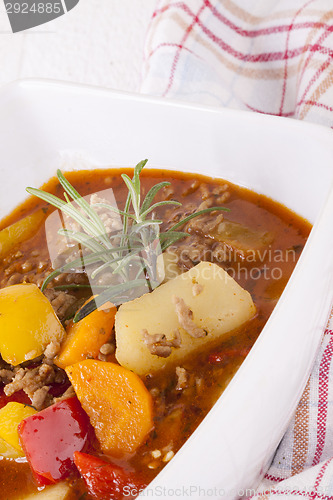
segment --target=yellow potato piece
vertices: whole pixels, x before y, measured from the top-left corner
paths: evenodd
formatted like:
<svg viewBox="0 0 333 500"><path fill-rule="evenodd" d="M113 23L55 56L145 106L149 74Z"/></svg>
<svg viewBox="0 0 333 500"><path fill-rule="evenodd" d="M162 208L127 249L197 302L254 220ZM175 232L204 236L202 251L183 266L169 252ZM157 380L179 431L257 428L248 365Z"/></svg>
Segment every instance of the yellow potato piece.
<svg viewBox="0 0 333 500"><path fill-rule="evenodd" d="M159 282L164 283L178 276L181 272L181 271L177 264L178 258L175 252L167 251L157 256L157 274Z"/></svg>
<svg viewBox="0 0 333 500"><path fill-rule="evenodd" d="M20 444L19 439L17 428L22 420L37 413L37 411L30 407L20 403L14 402L8 402L7 405L0 409L0 438L4 441L3 445L8 443L8 452L12 448L18 452L19 456L24 456L24 453Z"/></svg>
<svg viewBox="0 0 333 500"><path fill-rule="evenodd" d="M53 309L50 303L36 285L32 284L18 284L0 290L0 352L3 359L7 362L15 366L23 362L34 358L42 354L45 348L52 340L61 341L65 334L64 330Z"/></svg>
<svg viewBox="0 0 333 500"><path fill-rule="evenodd" d="M15 246L32 237L37 231L42 222L45 218L45 214L42 210L38 210L38 211L22 219L7 227L0 231L0 257L2 258L12 250Z"/></svg>
<svg viewBox="0 0 333 500"><path fill-rule="evenodd" d="M152 292L125 304L121 305L116 315L115 327L116 337L116 358L121 365L141 375L156 371L169 365L181 362L186 356L208 344L214 342L240 326L254 316L256 310L250 294L246 291L220 267L215 264L202 262L189 271L177 277L158 287ZM172 340L178 330L181 337L181 345L177 348L172 346L172 352L168 357L164 358L151 353L143 339L143 330L147 331L149 335L164 334L168 340ZM207 333L203 337L193 338L180 324L173 300L174 296L180 297L193 313L193 324Z"/></svg>
<svg viewBox="0 0 333 500"><path fill-rule="evenodd" d="M70 489L69 485L65 482L61 482L55 485L48 486L43 490L39 492L29 494L27 495L21 496L16 500L66 500L67 497L69 497Z"/></svg>

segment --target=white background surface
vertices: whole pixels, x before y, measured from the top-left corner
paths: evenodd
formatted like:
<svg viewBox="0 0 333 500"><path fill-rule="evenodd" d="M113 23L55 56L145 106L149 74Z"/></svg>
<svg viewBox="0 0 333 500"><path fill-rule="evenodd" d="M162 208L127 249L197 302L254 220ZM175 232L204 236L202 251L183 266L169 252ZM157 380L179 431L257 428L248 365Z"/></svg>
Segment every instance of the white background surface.
<svg viewBox="0 0 333 500"><path fill-rule="evenodd" d="M146 32L157 0L80 0L77 6L67 14L49 23L21 33L12 34L3 1L0 0L0 85L22 78L52 78L67 81L85 83L128 91L135 91L139 89L143 56L143 49Z"/></svg>

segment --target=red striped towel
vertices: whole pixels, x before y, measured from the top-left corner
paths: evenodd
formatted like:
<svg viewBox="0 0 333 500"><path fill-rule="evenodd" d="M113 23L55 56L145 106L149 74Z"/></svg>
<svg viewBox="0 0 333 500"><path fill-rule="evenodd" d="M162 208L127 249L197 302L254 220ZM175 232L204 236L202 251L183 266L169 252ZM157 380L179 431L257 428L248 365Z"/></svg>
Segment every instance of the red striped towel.
<svg viewBox="0 0 333 500"><path fill-rule="evenodd" d="M142 91L150 94L187 100L307 120L333 127L333 0L189 0L181 2L162 0L158 4L147 35ZM254 498L298 497L324 500L333 499L333 315L331 315L318 357L307 385L292 421L276 453L272 464Z"/></svg>
<svg viewBox="0 0 333 500"><path fill-rule="evenodd" d="M333 126L333 5L331 0L189 0L182 2L162 0L154 13L146 42L146 56L142 91L152 94L186 99L203 103L220 105L282 116L293 117Z"/></svg>

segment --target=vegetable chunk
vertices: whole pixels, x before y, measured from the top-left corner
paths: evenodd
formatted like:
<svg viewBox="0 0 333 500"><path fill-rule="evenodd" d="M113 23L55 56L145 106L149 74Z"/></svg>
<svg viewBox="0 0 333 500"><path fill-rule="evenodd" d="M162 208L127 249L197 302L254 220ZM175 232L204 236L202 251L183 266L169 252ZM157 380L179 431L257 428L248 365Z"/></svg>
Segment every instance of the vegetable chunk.
<svg viewBox="0 0 333 500"><path fill-rule="evenodd" d="M83 477L89 492L92 496L98 500L122 500L125 498L133 499L141 491L146 487L144 480L140 478L138 474L126 471L116 464L106 462L96 457L84 453L74 452L74 461L80 473Z"/></svg>
<svg viewBox="0 0 333 500"><path fill-rule="evenodd" d="M191 353L224 336L231 331L237 328L254 316L256 310L250 294L246 291L220 267L215 264L202 262L189 271L160 286L151 293L124 304L119 309L116 315L115 329L116 333L116 358L121 365L133 371L141 376L158 370L166 366L178 363ZM157 346L164 347L168 344L168 351L157 350Z"/></svg>
<svg viewBox="0 0 333 500"><path fill-rule="evenodd" d="M32 493L26 496L24 496L24 500L65 500L69 498L70 488L66 482L62 482L54 485L47 486L44 490L37 493ZM23 496L22 499L23 500Z"/></svg>
<svg viewBox="0 0 333 500"><path fill-rule="evenodd" d="M42 210L38 210L38 211L22 219L7 227L0 231L0 258L4 257L7 254L17 245L30 238L36 233L42 222L45 218L45 214Z"/></svg>
<svg viewBox="0 0 333 500"><path fill-rule="evenodd" d="M107 342L112 332L116 311L116 307L112 304L104 305L104 309L97 309L77 323L71 323L67 331L67 335L61 347L60 353L54 363L59 367L64 368L77 362L89 358L97 358L101 346Z"/></svg>
<svg viewBox="0 0 333 500"><path fill-rule="evenodd" d="M52 341L61 341L65 333L63 328L54 311L50 303L36 285L32 284L18 284L0 290L0 352L3 359L7 362L15 366L23 362L34 358L42 354L47 345Z"/></svg>
<svg viewBox="0 0 333 500"><path fill-rule="evenodd" d="M18 426L22 420L37 413L35 409L20 403L14 402L10 402L0 410L0 437L1 439L0 454L8 458L16 458L19 456L25 456L19 441L18 430Z"/></svg>
<svg viewBox="0 0 333 500"><path fill-rule="evenodd" d="M152 412L152 399L150 394L139 377L130 371L114 363L91 360L85 360L66 368L66 372L83 407L89 416L102 450L107 453L118 455L134 452L144 441L153 427Z"/></svg>
<svg viewBox="0 0 333 500"><path fill-rule="evenodd" d="M92 435L92 431L88 417L82 408L77 398L73 397L59 402L32 416L27 418L20 423L18 430L22 446L38 485L43 485L57 482L67 477L74 467L73 454L76 451L85 451L89 445Z"/></svg>

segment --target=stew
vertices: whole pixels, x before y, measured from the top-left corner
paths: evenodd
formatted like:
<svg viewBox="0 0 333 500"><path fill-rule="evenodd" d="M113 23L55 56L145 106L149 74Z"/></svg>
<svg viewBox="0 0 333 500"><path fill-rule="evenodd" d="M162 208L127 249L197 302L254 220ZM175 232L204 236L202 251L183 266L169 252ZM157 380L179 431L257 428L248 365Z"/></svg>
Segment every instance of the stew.
<svg viewBox="0 0 333 500"><path fill-rule="evenodd" d="M70 219L66 212L55 218L54 207L37 197L31 197L2 222L0 234L0 317L1 338L0 457L0 497L12 500L35 494L37 499L41 488L56 488L58 499L128 498L145 487L173 457L209 411L228 384L255 342L284 289L308 237L311 227L309 223L285 207L268 198L222 180L198 175L150 169L140 173L141 204L151 187L168 180L155 194L154 203L164 201L180 203L159 204L145 217L153 227L158 219L161 236L171 230L188 234L150 238L149 249L158 241L164 251L156 260L164 265L165 275L151 289L127 288L108 271L117 261L104 260L95 287L84 267L78 271L65 265L78 256L84 243L66 239L74 230L67 220L61 241L65 249L56 259L50 249L58 242L56 220ZM129 188L121 174L134 178L132 169L98 169L91 171L69 172L64 176L95 209L105 226L110 222L113 231L124 215L107 207L101 192L112 189L118 209L125 212ZM146 260L136 254L137 239L133 235L128 275L135 285L134 268L141 261L144 282L148 274ZM64 187L54 177L42 189L64 200ZM97 298L112 287L120 291L99 303ZM57 265L60 269L43 289L43 283ZM103 260L115 255L111 249L100 253ZM230 303L229 318L220 311ZM124 242L118 228L118 247ZM185 219L202 210L201 216ZM133 219L127 223L130 230L134 227ZM143 224L135 234L143 234ZM226 207L228 211L218 210L213 207ZM90 249L87 254L90 260L94 250ZM206 321L202 311L207 307Z"/></svg>

